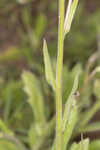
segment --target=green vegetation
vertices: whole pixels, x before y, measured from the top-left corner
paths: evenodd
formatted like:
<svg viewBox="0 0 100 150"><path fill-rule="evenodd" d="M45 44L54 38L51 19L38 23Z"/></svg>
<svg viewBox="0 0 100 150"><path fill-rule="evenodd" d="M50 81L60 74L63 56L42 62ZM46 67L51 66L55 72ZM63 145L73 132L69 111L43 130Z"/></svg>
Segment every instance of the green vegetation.
<svg viewBox="0 0 100 150"><path fill-rule="evenodd" d="M100 121L97 116L100 109L100 48L100 11L97 1L95 1L96 6L92 6L88 7L87 1L82 2L77 0L68 0L70 1L58 0L59 4L58 15L57 12L57 1L50 2L49 1L25 0L19 0L13 1L1 0L0 5L0 31L1 33L0 38L1 42L0 49L2 51L0 57L0 150L100 150L100 134L98 139L95 137L96 133L100 131ZM92 5L95 2L90 1ZM93 134L91 139L90 133ZM90 9L94 9L92 13ZM58 31L57 28L57 23L58 21ZM57 21L57 15L59 16ZM94 117L97 117L96 121ZM47 41L49 41L47 45Z"/></svg>

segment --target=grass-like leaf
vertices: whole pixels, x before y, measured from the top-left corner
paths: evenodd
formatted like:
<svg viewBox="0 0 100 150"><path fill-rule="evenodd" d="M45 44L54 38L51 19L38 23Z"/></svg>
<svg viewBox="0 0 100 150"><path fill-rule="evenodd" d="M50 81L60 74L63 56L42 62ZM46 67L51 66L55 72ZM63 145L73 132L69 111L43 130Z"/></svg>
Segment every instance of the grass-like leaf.
<svg viewBox="0 0 100 150"><path fill-rule="evenodd" d="M65 129L66 123L68 119L70 111L73 101L74 99L75 101L75 93L78 87L78 80L80 72L81 71L79 71L76 76L75 78L73 87L71 92L65 105L65 108L63 118L63 132Z"/></svg>
<svg viewBox="0 0 100 150"><path fill-rule="evenodd" d="M66 126L64 131L63 134L63 145L62 143L63 147L63 150L66 150L66 148L71 137L72 133L77 121L78 115L77 107L75 99L73 99L72 104L72 105L69 115L68 121L66 122Z"/></svg>
<svg viewBox="0 0 100 150"><path fill-rule="evenodd" d="M68 7L66 13L64 25L64 37L70 30L71 26L75 12L78 4L78 0L72 0L74 1L70 0L69 0Z"/></svg>
<svg viewBox="0 0 100 150"><path fill-rule="evenodd" d="M90 132L99 131L100 129L100 122L96 122L92 123L86 126L79 129L79 132L82 133Z"/></svg>
<svg viewBox="0 0 100 150"><path fill-rule="evenodd" d="M56 85L55 82L53 71L52 67L51 62L48 51L46 40L44 40L43 47L44 63L45 65L45 74L47 82L51 85L54 90L55 90Z"/></svg>
<svg viewBox="0 0 100 150"><path fill-rule="evenodd" d="M80 120L80 126L82 127L87 125L87 124L91 119L95 113L99 110L100 106L100 101L97 101L92 107L92 108L85 112L83 112L85 113L80 116L81 119ZM81 120L82 120L82 121L81 122Z"/></svg>

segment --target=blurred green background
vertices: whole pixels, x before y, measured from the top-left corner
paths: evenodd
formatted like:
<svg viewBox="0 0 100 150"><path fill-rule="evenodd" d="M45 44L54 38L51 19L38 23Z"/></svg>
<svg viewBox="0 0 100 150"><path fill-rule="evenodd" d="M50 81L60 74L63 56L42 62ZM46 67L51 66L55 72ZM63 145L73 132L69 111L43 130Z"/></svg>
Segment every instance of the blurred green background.
<svg viewBox="0 0 100 150"><path fill-rule="evenodd" d="M45 105L45 115L48 122L51 119L55 112L55 106L54 95L52 94L52 90L47 83L45 79L44 67L42 50L43 44L43 38L46 38L48 45L49 51L52 61L53 67L55 68L56 57L57 53L57 30L58 18L57 14L58 8L57 0L0 0L0 118L6 126L7 130L7 134L12 131L17 137L21 141L26 144L26 148L33 144L27 142L32 140L30 135L28 140L28 134L30 126L34 123L34 116L31 108L29 103L27 103L27 95L23 89L22 74L24 70L30 71L34 74L41 90L42 96L44 100ZM63 96L64 103L69 94L71 90L73 81L78 68L81 67L83 74L81 74L85 77L84 73L88 70L89 63L93 60L93 64L89 71L91 71L96 67L94 66L100 65L100 4L100 0L86 0L82 1L80 0L72 26L71 31L68 35L65 40L64 63L64 72L63 79L64 81ZM88 90L84 91L85 92L84 96L82 95L85 100L82 105L83 107L88 108L90 107L92 102L88 99L91 97L96 97L100 91L95 90L95 88L99 89L100 85L97 83L100 83L100 75L98 75L93 83L89 84ZM9 145L9 150L16 150L13 145ZM93 138L96 136L100 137L100 135L95 134L89 137ZM83 81L83 76L82 79L79 84L80 88ZM5 146L1 150L8 150ZM0 131L2 131L2 125L0 125ZM34 131L36 127L30 129ZM2 145L6 145L2 143L6 141L2 141L1 145ZM8 132L8 127L11 131ZM48 143L52 142L49 139ZM92 59L88 59L92 56ZM5 128L3 132L6 132ZM66 5L67 7L67 0Z"/></svg>

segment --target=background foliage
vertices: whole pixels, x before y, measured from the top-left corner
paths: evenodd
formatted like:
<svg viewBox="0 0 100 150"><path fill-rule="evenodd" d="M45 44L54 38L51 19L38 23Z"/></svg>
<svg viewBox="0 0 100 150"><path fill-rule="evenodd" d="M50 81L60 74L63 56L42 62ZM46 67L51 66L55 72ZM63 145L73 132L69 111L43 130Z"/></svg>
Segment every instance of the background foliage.
<svg viewBox="0 0 100 150"><path fill-rule="evenodd" d="M45 77L42 49L43 38L46 37L49 49L48 50L52 61L53 69L52 71L55 76L56 58L57 38L57 1L45 0L41 1L31 0L18 0L14 1L2 0L0 2L0 73L0 148L3 150L15 150L19 149L24 150L30 149L34 150L47 149L49 150L54 137L55 125L55 97L53 94L52 89L48 84ZM78 100L78 112L77 121L75 124L72 135L70 141L70 150L80 149L81 142L72 144L72 142L77 142L82 138L79 134L83 133L83 138L87 137L90 137L90 142L89 148L83 148L86 150L99 150L100 148L99 140L100 136L99 130L100 130L99 110L100 106L100 73L95 68L100 65L100 58L99 60L100 52L100 9L99 7L100 3L98 0L86 1L80 1L71 30L65 41L64 65L63 74L63 103L64 105L72 89L75 77L78 71L81 70L78 89L80 93ZM83 140L83 145L88 145L89 139Z"/></svg>

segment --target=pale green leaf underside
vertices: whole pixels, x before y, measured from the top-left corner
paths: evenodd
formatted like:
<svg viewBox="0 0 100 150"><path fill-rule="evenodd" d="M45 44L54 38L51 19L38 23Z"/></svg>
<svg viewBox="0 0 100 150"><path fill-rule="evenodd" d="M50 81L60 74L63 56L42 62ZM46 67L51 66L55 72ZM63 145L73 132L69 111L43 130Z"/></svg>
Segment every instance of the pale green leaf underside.
<svg viewBox="0 0 100 150"><path fill-rule="evenodd" d="M80 71L80 69L76 76L74 82L72 90L65 105L65 108L63 118L63 131L64 131L66 124L67 121L69 116L70 111L72 104L73 100L75 100L75 93L78 87L78 82Z"/></svg>
<svg viewBox="0 0 100 150"><path fill-rule="evenodd" d="M73 0L73 3L72 1L70 7L69 5L69 10L67 10L65 18L64 27L64 37L70 30L71 26L75 13L78 3L78 0ZM69 0L69 4L70 2L72 0ZM67 18L67 16L68 16L68 17Z"/></svg>
<svg viewBox="0 0 100 150"><path fill-rule="evenodd" d="M45 70L45 74L47 82L51 85L54 90L55 90L56 85L55 82L53 71L52 67L51 62L48 51L46 40L44 40L43 47L43 54L44 58Z"/></svg>
<svg viewBox="0 0 100 150"><path fill-rule="evenodd" d="M72 135L73 131L73 129L74 129L77 122L78 114L77 106L76 103L75 99L73 99L72 104L72 106L70 110L69 117L66 123L65 129L63 133L63 145L62 143L63 147L63 150L67 150L66 149L68 145L68 143Z"/></svg>
<svg viewBox="0 0 100 150"><path fill-rule="evenodd" d="M34 115L35 121L39 123L44 123L45 121L44 106L44 102L42 93L40 87L40 85L36 77L32 73L27 71L28 72L24 72L22 75L22 77L24 84L24 89L25 91L28 95L28 101L32 108Z"/></svg>

